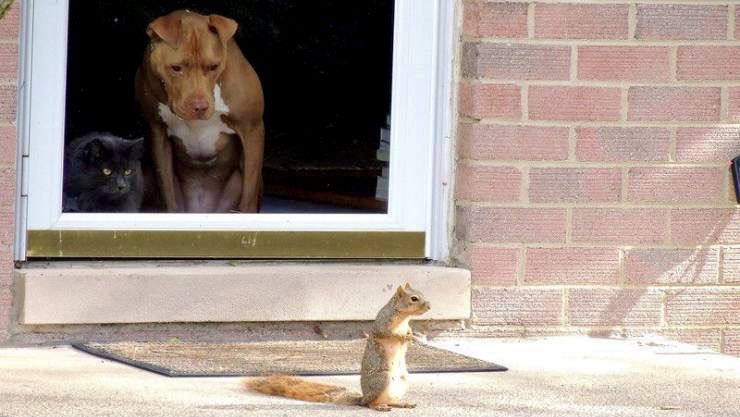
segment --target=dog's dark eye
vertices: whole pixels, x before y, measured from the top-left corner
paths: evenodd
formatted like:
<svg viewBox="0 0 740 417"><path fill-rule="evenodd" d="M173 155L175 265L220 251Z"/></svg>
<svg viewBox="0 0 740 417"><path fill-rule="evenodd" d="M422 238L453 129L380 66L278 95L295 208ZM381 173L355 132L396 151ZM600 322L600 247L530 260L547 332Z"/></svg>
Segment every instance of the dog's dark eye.
<svg viewBox="0 0 740 417"><path fill-rule="evenodd" d="M412 302L417 302L419 301L418 297L414 296L410 297L410 298Z"/></svg>
<svg viewBox="0 0 740 417"><path fill-rule="evenodd" d="M178 73L180 73L182 70L182 66L178 65L171 65L170 68L173 72Z"/></svg>
<svg viewBox="0 0 740 417"><path fill-rule="evenodd" d="M214 65L210 65L207 67L208 71L216 71L218 69L219 65L217 64L212 64Z"/></svg>

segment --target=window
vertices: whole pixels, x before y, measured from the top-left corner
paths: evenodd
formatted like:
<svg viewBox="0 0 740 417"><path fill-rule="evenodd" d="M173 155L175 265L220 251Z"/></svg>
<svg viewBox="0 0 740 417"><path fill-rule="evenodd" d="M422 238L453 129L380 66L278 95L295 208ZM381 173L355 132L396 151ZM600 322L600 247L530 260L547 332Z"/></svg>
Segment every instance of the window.
<svg viewBox="0 0 740 417"><path fill-rule="evenodd" d="M22 173L19 224L21 228L18 257L149 257L176 258L187 257L244 258L401 258L444 257L446 252L447 172L449 162L450 100L453 1L444 0L396 0L392 13L392 87L390 91L390 152L387 206L366 209L292 212L272 211L256 213L83 213L63 211L63 172L65 137L77 135L73 130L102 129L94 124L80 128L89 119L100 120L100 111L106 109L106 103L85 104L74 63L81 55L67 43L76 41L66 35L85 33L70 29L70 12L77 10L66 1L37 0L24 3L23 66L21 85L21 131ZM268 62L251 62L257 69L266 68L261 76L273 88L265 92L267 105L266 118L276 132L291 132L285 121L270 112L270 91L278 91ZM107 66L117 63L92 61L86 72L105 71ZM265 181L280 192L279 175L268 176L267 170L275 168L266 165ZM380 131L379 126L360 126L361 122L351 120L359 129ZM110 91L119 91L111 101L131 100L120 96L121 87L111 87ZM371 118L382 121L383 103ZM246 9L253 2L236 2ZM255 23L251 20L238 22L243 26ZM131 62L133 72L139 62ZM101 76L104 84L111 80Z"/></svg>

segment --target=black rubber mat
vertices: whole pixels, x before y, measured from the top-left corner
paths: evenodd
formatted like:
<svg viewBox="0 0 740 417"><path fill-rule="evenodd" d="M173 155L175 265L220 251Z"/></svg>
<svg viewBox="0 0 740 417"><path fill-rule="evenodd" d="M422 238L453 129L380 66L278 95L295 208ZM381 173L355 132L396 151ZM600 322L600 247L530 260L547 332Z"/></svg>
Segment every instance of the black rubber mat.
<svg viewBox="0 0 740 417"><path fill-rule="evenodd" d="M221 376L257 376L273 374L304 375L340 375L359 374L361 359L365 343L364 339L350 340L288 341L235 343L135 342L73 344L75 348L97 356L117 361L168 376L190 377ZM420 343L411 343L407 355L409 373L468 372L483 372L506 371L505 367Z"/></svg>

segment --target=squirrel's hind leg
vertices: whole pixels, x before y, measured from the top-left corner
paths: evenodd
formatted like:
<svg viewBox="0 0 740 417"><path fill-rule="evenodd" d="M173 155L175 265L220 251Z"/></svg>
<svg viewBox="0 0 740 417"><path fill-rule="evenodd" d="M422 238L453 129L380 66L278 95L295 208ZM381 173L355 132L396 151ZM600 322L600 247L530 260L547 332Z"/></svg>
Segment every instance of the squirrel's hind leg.
<svg viewBox="0 0 740 417"><path fill-rule="evenodd" d="M371 403L366 405L371 409L378 411L382 411L387 412L392 410L391 406L387 404L378 404Z"/></svg>

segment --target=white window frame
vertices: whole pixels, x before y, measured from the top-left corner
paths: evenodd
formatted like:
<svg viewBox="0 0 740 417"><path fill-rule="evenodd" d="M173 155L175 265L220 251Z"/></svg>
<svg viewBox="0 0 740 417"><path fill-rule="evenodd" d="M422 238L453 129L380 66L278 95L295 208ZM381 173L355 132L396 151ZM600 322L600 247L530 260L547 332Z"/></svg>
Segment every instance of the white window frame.
<svg viewBox="0 0 740 417"><path fill-rule="evenodd" d="M449 197L450 143L453 104L452 85L454 17L454 0L395 0L393 52L389 205L387 214L185 214L151 213L112 214L104 213L62 213L62 178L66 84L68 0L25 0L23 14L24 31L22 35L19 115L21 171L19 186L17 259L25 260L25 233L29 230L239 230L262 231L398 231L425 232L425 253L428 258L442 259L447 256Z"/></svg>

